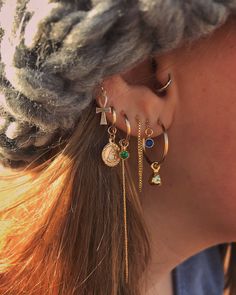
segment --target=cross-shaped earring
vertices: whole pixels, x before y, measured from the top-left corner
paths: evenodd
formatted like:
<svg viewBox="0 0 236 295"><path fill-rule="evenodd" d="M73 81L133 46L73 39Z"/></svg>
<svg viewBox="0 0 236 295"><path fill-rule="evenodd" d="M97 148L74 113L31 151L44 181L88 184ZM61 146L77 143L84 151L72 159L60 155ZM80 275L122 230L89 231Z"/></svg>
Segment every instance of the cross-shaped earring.
<svg viewBox="0 0 236 295"><path fill-rule="evenodd" d="M104 99L103 103L100 102L102 106L103 107L96 107L96 114L101 113L101 116L100 125L105 125L109 124L107 122L106 113L111 113L111 107L107 107L106 104L107 106L108 98L105 90L102 85L101 87L103 95L103 99Z"/></svg>

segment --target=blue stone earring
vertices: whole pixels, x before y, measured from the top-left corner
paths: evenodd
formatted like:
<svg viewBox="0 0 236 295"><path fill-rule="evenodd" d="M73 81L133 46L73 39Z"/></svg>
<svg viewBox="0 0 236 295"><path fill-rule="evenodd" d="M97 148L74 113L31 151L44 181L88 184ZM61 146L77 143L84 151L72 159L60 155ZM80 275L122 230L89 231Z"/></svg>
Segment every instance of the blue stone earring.
<svg viewBox="0 0 236 295"><path fill-rule="evenodd" d="M148 118L146 121L146 127L145 132L146 138L143 139L144 150L146 148L148 148L149 149L154 147L154 140L152 138L153 133L153 129L150 126Z"/></svg>

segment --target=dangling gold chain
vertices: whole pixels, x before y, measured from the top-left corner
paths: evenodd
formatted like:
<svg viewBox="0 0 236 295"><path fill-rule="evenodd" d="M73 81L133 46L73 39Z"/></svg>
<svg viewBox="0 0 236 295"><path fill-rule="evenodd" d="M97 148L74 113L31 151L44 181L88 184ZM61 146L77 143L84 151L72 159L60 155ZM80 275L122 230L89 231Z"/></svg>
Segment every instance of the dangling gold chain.
<svg viewBox="0 0 236 295"><path fill-rule="evenodd" d="M128 282L129 268L128 249L128 237L127 218L127 204L126 191L126 187L125 168L125 161L126 160L122 159L122 177L123 195L123 208L124 226L124 241L125 259L125 280L127 284Z"/></svg>
<svg viewBox="0 0 236 295"><path fill-rule="evenodd" d="M137 139L138 143L137 145L138 155L138 179L139 192L143 191L142 190L143 182L143 144L141 136L141 131L142 133L141 126L141 121L137 116L136 119L138 127L138 135Z"/></svg>

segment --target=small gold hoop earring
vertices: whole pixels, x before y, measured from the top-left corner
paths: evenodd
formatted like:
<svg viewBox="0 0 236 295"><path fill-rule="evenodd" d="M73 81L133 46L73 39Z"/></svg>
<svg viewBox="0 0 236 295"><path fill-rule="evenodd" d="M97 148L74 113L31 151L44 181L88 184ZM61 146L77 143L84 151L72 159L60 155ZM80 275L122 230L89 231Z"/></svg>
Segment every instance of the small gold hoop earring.
<svg viewBox="0 0 236 295"><path fill-rule="evenodd" d="M150 178L149 183L153 185L161 185L162 181L161 182L161 177L159 173L161 166L161 165L164 161L168 152L169 146L169 142L167 132L165 127L163 123L162 123L159 118L157 122L162 128L164 139L164 148L161 160L159 161L151 161L146 152L146 150L144 147L144 155L146 160L150 166L153 171L152 175Z"/></svg>
<svg viewBox="0 0 236 295"><path fill-rule="evenodd" d="M171 74L169 72L168 75L168 81L160 88L156 89L157 93L162 94L164 92L165 92L172 82Z"/></svg>

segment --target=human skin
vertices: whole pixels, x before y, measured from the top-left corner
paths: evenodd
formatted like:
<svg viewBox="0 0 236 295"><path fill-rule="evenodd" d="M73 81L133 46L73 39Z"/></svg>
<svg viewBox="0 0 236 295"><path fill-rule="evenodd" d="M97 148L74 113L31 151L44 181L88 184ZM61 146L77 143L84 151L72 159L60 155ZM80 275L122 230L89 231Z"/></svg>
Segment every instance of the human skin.
<svg viewBox="0 0 236 295"><path fill-rule="evenodd" d="M211 35L180 47L168 53L155 57L159 67L155 77L160 81L165 81L168 73L172 75L173 82L169 88L167 96L160 98L153 91L149 62L145 61L133 69L107 78L104 83L109 99L109 104L114 106L118 115L117 127L125 132L125 124L120 112L125 111L131 123L133 137L130 144L130 162L135 179L137 179L137 150L136 143L137 129L134 117L138 114L144 123L147 117L150 121L156 136L161 134L161 130L155 123L158 116L168 129L170 148L166 159L161 168L161 173L163 184L159 187L149 185L148 180L151 173L150 167L144 163L144 184L143 191L140 196L146 221L150 234L152 249L152 259L147 274L146 286L149 291L148 295L156 294L156 290L162 290L162 281L169 277L170 271L186 259L207 247L236 240L236 135L236 20L230 18L225 25L218 29ZM155 146L150 156L153 160L158 160L158 153L163 147L160 143ZM107 117L111 122L111 115ZM164 290L161 294L167 294Z"/></svg>

